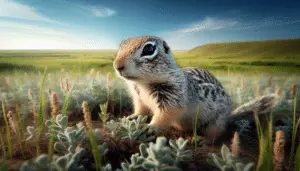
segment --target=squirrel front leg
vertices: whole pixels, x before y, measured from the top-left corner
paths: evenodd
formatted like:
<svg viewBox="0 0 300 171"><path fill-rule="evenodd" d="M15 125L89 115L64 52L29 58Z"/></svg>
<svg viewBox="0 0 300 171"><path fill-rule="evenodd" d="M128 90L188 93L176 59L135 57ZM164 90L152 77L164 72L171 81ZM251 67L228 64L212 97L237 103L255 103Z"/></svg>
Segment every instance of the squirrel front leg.
<svg viewBox="0 0 300 171"><path fill-rule="evenodd" d="M155 111L151 121L148 126L152 128L153 130L157 132L162 131L167 131L171 129L169 128L174 128L181 131L182 130L183 130L181 125L180 122L180 111L181 113L182 109L180 109L172 107L173 108L162 109L164 110L158 109Z"/></svg>
<svg viewBox="0 0 300 171"><path fill-rule="evenodd" d="M138 117L140 115L150 115L151 113L150 109L142 103L138 96L134 96L133 99L133 103L134 113L127 117L130 119L134 119Z"/></svg>

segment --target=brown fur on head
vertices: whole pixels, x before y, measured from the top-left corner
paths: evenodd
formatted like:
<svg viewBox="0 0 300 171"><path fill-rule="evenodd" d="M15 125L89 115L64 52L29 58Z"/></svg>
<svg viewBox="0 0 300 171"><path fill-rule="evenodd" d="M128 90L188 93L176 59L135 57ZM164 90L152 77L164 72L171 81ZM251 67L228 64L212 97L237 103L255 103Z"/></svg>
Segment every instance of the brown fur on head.
<svg viewBox="0 0 300 171"><path fill-rule="evenodd" d="M144 36L142 37L137 37L128 39L122 42L116 57L114 61L114 67L119 76L127 80L156 83L154 82L164 82L168 80L169 76L173 72L178 68L172 55L169 47L165 41L157 37L151 36Z"/></svg>

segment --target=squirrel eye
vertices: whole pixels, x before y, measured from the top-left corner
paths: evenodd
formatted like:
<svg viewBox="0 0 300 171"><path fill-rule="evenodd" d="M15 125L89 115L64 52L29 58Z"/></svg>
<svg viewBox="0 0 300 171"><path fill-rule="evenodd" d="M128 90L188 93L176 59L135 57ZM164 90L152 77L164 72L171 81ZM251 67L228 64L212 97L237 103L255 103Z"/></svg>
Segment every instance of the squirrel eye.
<svg viewBox="0 0 300 171"><path fill-rule="evenodd" d="M147 44L143 49L141 56L144 56L153 55L155 51L156 47L156 46L151 44Z"/></svg>

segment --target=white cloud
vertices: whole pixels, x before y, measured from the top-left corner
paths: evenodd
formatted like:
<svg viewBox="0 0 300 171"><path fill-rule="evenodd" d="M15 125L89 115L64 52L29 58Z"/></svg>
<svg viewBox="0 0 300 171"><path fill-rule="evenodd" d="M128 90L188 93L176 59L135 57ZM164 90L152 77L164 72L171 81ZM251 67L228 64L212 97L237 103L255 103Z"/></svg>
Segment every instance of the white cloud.
<svg viewBox="0 0 300 171"><path fill-rule="evenodd" d="M101 7L96 8L98 7L92 7L91 10L93 14L97 17L107 17L115 14L116 12L113 10L109 8Z"/></svg>
<svg viewBox="0 0 300 171"><path fill-rule="evenodd" d="M77 9L79 13L82 13L84 15L91 16L91 15L95 17L107 17L112 16L117 13L116 12L116 11L110 8L102 6L96 5L85 5L73 3L68 2L69 4Z"/></svg>
<svg viewBox="0 0 300 171"><path fill-rule="evenodd" d="M219 30L227 28L229 28L233 27L238 24L238 21L229 19L219 19L210 17L206 17L206 18L198 23L192 25L186 28L179 30L179 31L184 33L199 32L207 30Z"/></svg>
<svg viewBox="0 0 300 171"><path fill-rule="evenodd" d="M27 5L16 2L9 0L0 0L0 17L9 17L22 19L31 20L42 21L54 23L59 23L60 25L60 22L54 20L48 19L50 18L45 17L38 13L36 9Z"/></svg>
<svg viewBox="0 0 300 171"><path fill-rule="evenodd" d="M36 26L32 25L24 24L13 22L0 22L0 35L1 39L0 44L0 49L109 49L116 48L116 45L108 39L104 38L96 40L84 37L80 35L76 35L70 34L64 32Z"/></svg>

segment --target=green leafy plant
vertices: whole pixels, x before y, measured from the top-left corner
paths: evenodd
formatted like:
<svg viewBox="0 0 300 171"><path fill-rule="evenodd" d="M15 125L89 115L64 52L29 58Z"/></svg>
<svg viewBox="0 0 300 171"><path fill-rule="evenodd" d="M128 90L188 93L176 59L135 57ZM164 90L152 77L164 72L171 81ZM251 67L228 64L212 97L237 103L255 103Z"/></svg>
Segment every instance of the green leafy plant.
<svg viewBox="0 0 300 171"><path fill-rule="evenodd" d="M192 158L192 151L186 149L186 144L187 146L188 141L181 138L174 140L170 140L167 145L167 139L164 137L159 137L156 139L156 143L150 142L148 147L145 143L140 144L139 148L140 150L140 154L137 153L131 156L131 163L127 162L121 164L123 171L144 170L152 170L150 171L160 170L164 171L169 170L180 170L180 163L190 161Z"/></svg>
<svg viewBox="0 0 300 171"><path fill-rule="evenodd" d="M101 104L99 105L101 110L101 114L99 114L100 120L101 118L102 123L106 123L108 119L108 115L107 110L108 106L108 102L107 102L103 104ZM104 126L106 125L104 124L103 124Z"/></svg>
<svg viewBox="0 0 300 171"><path fill-rule="evenodd" d="M222 171L249 171L254 170L255 164L253 163L249 163L245 164L239 160L238 161L238 157L237 157L230 152L229 148L225 145L223 145L221 149L221 157L220 157L215 154L211 154L211 159L212 157L213 163L211 163Z"/></svg>
<svg viewBox="0 0 300 171"><path fill-rule="evenodd" d="M80 149L75 153L69 153L62 156L51 159L50 161L47 155L43 154L39 156L34 160L30 160L23 163L20 168L20 171L41 171L39 170L48 171L85 171L84 167L83 166L78 164L82 155L84 151L84 149Z"/></svg>
<svg viewBox="0 0 300 171"><path fill-rule="evenodd" d="M136 119L131 120L125 117L121 118L120 118L116 121L112 120L106 123L106 126L112 135L121 139L124 140L136 141L141 142L147 142L151 141L156 137L154 136L147 136L143 131L147 125L146 120L147 122L147 116L138 116L138 118Z"/></svg>

